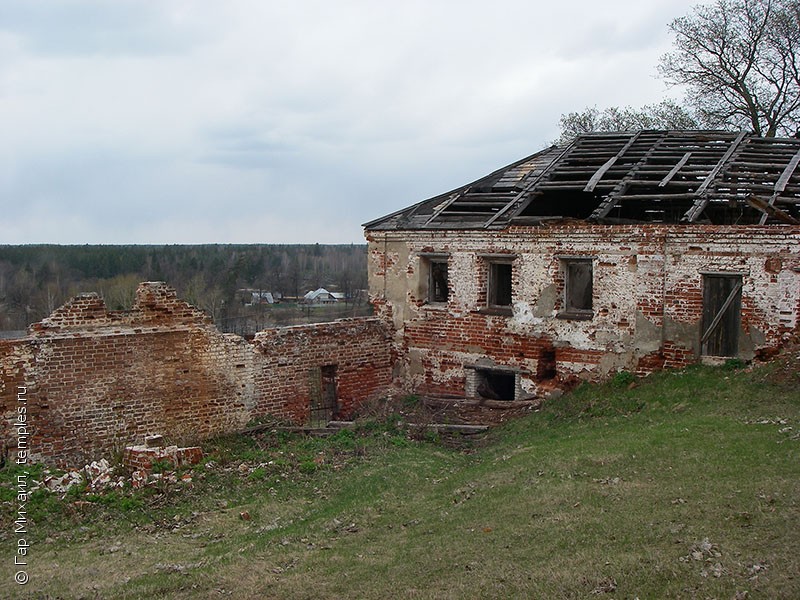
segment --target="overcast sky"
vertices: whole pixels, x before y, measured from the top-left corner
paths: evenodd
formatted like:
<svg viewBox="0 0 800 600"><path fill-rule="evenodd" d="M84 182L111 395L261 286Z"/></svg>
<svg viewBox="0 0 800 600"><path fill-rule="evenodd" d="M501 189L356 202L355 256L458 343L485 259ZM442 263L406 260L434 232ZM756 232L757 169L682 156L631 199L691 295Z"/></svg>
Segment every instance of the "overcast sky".
<svg viewBox="0 0 800 600"><path fill-rule="evenodd" d="M585 108L649 104L677 94L656 77L658 58L671 47L667 24L698 2L679 0L485 0L323 1L217 0L1 0L0 15L0 243L363 243L362 223L459 186L547 146L558 137L560 114Z"/></svg>

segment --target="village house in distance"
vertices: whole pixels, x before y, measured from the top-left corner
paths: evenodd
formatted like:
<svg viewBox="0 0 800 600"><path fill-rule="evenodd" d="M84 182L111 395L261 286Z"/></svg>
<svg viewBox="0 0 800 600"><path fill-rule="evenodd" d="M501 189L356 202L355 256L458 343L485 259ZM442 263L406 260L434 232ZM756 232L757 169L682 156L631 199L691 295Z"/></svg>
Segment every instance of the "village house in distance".
<svg viewBox="0 0 800 600"><path fill-rule="evenodd" d="M800 300L800 140L768 138L720 131L642 131L582 135L566 148L548 148L457 189L364 224L368 241L370 290L378 314L390 323L398 362L396 373L408 388L424 395L511 400L523 400L577 379L598 378L622 369L639 373L711 359L767 357L798 331Z"/></svg>

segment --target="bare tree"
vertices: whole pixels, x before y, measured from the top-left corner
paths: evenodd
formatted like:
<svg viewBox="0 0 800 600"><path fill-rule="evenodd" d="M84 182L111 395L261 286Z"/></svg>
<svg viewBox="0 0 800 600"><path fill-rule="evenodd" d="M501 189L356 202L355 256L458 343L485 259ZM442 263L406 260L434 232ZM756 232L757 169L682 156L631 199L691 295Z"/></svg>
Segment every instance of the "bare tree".
<svg viewBox="0 0 800 600"><path fill-rule="evenodd" d="M674 50L662 57L659 72L669 83L688 86L687 104L696 110L702 121L713 127L750 130L761 136L792 135L800 122L800 62L797 57L800 44L800 0L717 0L713 5L697 5L689 15L674 20L669 26L675 37L673 42Z"/></svg>
<svg viewBox="0 0 800 600"><path fill-rule="evenodd" d="M562 146L583 133L598 132L627 131L645 129L692 129L701 127L702 123L687 109L670 98L659 103L636 109L629 106L624 108L612 107L600 111L595 107L588 108L583 111L564 114L560 117L561 136L557 143Z"/></svg>
<svg viewBox="0 0 800 600"><path fill-rule="evenodd" d="M182 295L186 301L194 306L207 312L215 323L219 323L222 317L222 310L225 305L225 295L222 289L218 285L209 284L203 273L195 273L181 291Z"/></svg>
<svg viewBox="0 0 800 600"><path fill-rule="evenodd" d="M129 310L133 305L135 301L137 288L141 278L138 274L132 273L115 276L98 282L101 292L109 309L114 310Z"/></svg>

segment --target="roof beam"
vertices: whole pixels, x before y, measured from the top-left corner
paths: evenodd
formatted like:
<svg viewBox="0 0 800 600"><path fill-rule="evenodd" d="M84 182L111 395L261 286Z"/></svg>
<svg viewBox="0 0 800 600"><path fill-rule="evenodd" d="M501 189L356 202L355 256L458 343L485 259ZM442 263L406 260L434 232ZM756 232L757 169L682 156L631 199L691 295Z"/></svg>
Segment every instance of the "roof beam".
<svg viewBox="0 0 800 600"><path fill-rule="evenodd" d="M525 184L518 194L517 194L502 208L494 215L483 224L484 229L490 227L499 217L503 215L525 197L539 182L544 180L550 176L554 168L573 148L575 141L559 153L559 155L553 159L547 167L530 181Z"/></svg>
<svg viewBox="0 0 800 600"><path fill-rule="evenodd" d="M710 200L706 192L709 187L716 179L718 175L724 166L739 147L741 143L748 134L742 130L737 136L728 149L700 186L695 193L698 197L694 204L684 216L682 221L694 222L706 208Z"/></svg>
<svg viewBox="0 0 800 600"><path fill-rule="evenodd" d="M800 224L800 220L796 219L786 212L773 206L774 196L769 203L754 195L749 197L745 200L750 206L764 213L759 223L763 225L766 221L767 217L772 217L784 223L796 225Z"/></svg>
<svg viewBox="0 0 800 600"><path fill-rule="evenodd" d="M778 196L785 191L787 185L797 167L800 162L800 149L789 162L776 183L774 188L774 192L769 202L769 207L773 206ZM770 213L766 211L762 211L764 212L759 222L761 225L765 224Z"/></svg>
<svg viewBox="0 0 800 600"><path fill-rule="evenodd" d="M637 140L641 134L641 131L633 135L623 147L616 155L607 160L594 174L587 183L583 191L586 192L592 192L605 173L615 164L617 160L623 156Z"/></svg>
<svg viewBox="0 0 800 600"><path fill-rule="evenodd" d="M439 216L445 210L454 202L460 197L469 191L469 188L466 189L454 194L446 201L435 210L431 217L427 220L423 226L427 226L429 224Z"/></svg>
<svg viewBox="0 0 800 600"><path fill-rule="evenodd" d="M697 190L696 194L703 194L706 190L716 178L719 173L730 158L737 149L747 133L742 130L736 138L723 156L718 162Z"/></svg>
<svg viewBox="0 0 800 600"><path fill-rule="evenodd" d="M789 162L775 185L775 193L779 194L785 191L787 185L797 167L800 162L800 149Z"/></svg>
<svg viewBox="0 0 800 600"><path fill-rule="evenodd" d="M679 161L664 178L658 185L658 187L665 187L688 161L691 156L692 156L692 152L686 152L683 156Z"/></svg>
<svg viewBox="0 0 800 600"><path fill-rule="evenodd" d="M629 188L631 183L638 173L641 168L646 165L649 159L656 150L663 142L667 136L666 132L651 142L651 147L616 185L589 217L590 220L600 219L605 218L618 203L622 194ZM633 139L629 144L633 142Z"/></svg>

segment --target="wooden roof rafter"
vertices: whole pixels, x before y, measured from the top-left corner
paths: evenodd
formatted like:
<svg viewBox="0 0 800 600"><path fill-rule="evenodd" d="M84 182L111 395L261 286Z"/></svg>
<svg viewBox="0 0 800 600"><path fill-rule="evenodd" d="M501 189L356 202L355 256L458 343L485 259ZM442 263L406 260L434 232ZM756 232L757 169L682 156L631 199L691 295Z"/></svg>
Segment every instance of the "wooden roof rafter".
<svg viewBox="0 0 800 600"><path fill-rule="evenodd" d="M659 182L658 187L662 188L668 185L682 168L687 164L692 155L692 151L687 151L681 158L665 177Z"/></svg>
<svg viewBox="0 0 800 600"><path fill-rule="evenodd" d="M522 189L502 208L494 215L483 224L483 228L488 228L502 216L514 207L526 200L530 203L531 197L530 192L542 181L546 180L556 165L572 150L573 146L571 145L561 151L559 155L541 172L529 178L529 181L524 181ZM519 210L524 206L518 206Z"/></svg>
<svg viewBox="0 0 800 600"><path fill-rule="evenodd" d="M635 178L642 166L646 164L667 137L669 132L663 132L658 138L642 156L639 160L617 184L614 188L603 200L590 216L588 220L596 220L601 219L607 216L619 202L623 193L627 190L631 181ZM638 137L632 139L618 155L620 156L631 147ZM587 188L583 191L590 191L587 183ZM592 184L593 177L589 183Z"/></svg>
<svg viewBox="0 0 800 600"><path fill-rule="evenodd" d="M800 163L800 150L798 150L786 166L775 185L773 194L768 202L769 206L774 206L776 199L785 191L789 181ZM765 224L770 214L766 210L758 223L762 225Z"/></svg>
<svg viewBox="0 0 800 600"><path fill-rule="evenodd" d="M740 147L742 142L748 134L743 131L738 134L725 153L699 187L695 192L697 199L692 207L687 212L681 220L691 222L695 222L705 209L710 201L710 198L706 191L716 180L723 168Z"/></svg>
<svg viewBox="0 0 800 600"><path fill-rule="evenodd" d="M566 147L545 149L448 193L433 197L364 225L369 230L392 229L475 229L502 228L516 222L530 223L559 218L589 219L600 222L649 222L692 223L701 220L717 224L787 223L800 218L800 140L792 138L761 138L745 133L722 131L645 130L637 132L618 132L587 134L579 137Z"/></svg>
<svg viewBox="0 0 800 600"><path fill-rule="evenodd" d="M641 130L632 135L626 144L612 157L607 160L591 177L584 188L583 192L593 192L595 188L604 175L634 144L638 140L642 133Z"/></svg>

